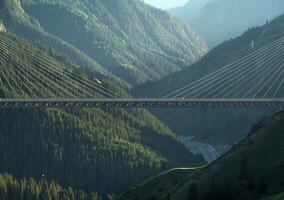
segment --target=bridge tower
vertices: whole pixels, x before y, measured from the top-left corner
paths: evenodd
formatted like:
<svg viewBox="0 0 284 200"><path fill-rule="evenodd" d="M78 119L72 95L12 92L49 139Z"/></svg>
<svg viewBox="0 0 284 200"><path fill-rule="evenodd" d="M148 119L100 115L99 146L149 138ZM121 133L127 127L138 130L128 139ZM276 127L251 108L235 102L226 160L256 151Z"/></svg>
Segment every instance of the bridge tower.
<svg viewBox="0 0 284 200"><path fill-rule="evenodd" d="M0 32L6 32L6 29L3 23L0 21Z"/></svg>
<svg viewBox="0 0 284 200"><path fill-rule="evenodd" d="M251 49L253 50L255 47L255 43L253 39L251 42Z"/></svg>

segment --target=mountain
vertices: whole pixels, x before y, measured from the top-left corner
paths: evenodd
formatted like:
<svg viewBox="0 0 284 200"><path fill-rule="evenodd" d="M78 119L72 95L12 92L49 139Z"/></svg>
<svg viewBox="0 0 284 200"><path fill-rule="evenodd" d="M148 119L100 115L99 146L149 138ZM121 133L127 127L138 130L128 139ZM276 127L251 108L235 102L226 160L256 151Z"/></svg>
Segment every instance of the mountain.
<svg viewBox="0 0 284 200"><path fill-rule="evenodd" d="M49 183L55 182L64 188L70 187L74 191L82 190L86 194L97 193L104 197L109 194L119 194L149 177L157 174L166 169L179 166L193 166L205 163L203 157L189 152L184 145L177 141L175 135L168 127L147 111L142 109L113 109L69 108L64 109L54 108L39 109L25 108L2 108L0 114L0 174L9 173L17 180L32 179L39 183L43 178ZM55 50L44 51L35 46L12 35L8 32L0 32L0 78L1 82L0 91L0 97L5 99L7 92L11 98L20 98L22 93L19 86L27 84L33 89L38 86L39 80L45 77L31 78L26 74L32 74L32 69L38 69L37 57L48 59L46 63L42 62L41 67L46 69L51 62L56 68L64 67L64 69L83 68L73 63L69 56L58 55ZM122 89L109 81L103 81L102 85L122 95ZM26 76L27 81L18 81L18 77L22 75ZM0 198L2 193L0 181ZM33 52L31 57L27 52ZM4 38L9 41L5 43ZM50 93L55 92L50 89Z"/></svg>
<svg viewBox="0 0 284 200"><path fill-rule="evenodd" d="M193 21L199 14L202 8L206 5L211 1L214 1L212 0L189 0L187 4L186 3L183 7L179 7L171 9L168 11L170 12L177 16L179 18L183 20L184 22L188 23Z"/></svg>
<svg viewBox="0 0 284 200"><path fill-rule="evenodd" d="M164 11L149 6L138 0L94 0L96 1L86 0L81 1L73 0L41 0L37 1L29 0L3 0L1 7L0 15L8 29L19 36L66 54L89 71L98 73L99 78L110 78L115 80L123 86L128 87L146 82L160 79L176 71L186 68L197 60L207 52L207 47L197 34L192 31L189 26Z"/></svg>
<svg viewBox="0 0 284 200"><path fill-rule="evenodd" d="M145 84L133 90L133 95L143 97L161 97L167 94L193 82L235 61L280 38L284 36L284 14L263 26L251 29L235 39L230 40L223 43L214 48L198 62L189 68L176 73L163 79L163 80ZM196 139L214 143L222 141L222 143L229 144L233 144L240 141L249 130L251 124L255 123L262 118L278 111L274 109L257 109L253 110L247 109L233 110L235 109L219 110L206 109L200 110L177 110L167 110L163 111L157 110L155 113L174 130L175 133L186 135L192 135L197 137ZM254 41L255 46L252 48L252 41Z"/></svg>
<svg viewBox="0 0 284 200"><path fill-rule="evenodd" d="M263 0L216 0L206 1L204 0L199 3L195 3L195 0L191 1L184 7L174 11L175 14L185 21L204 39L206 43L210 48L214 47L224 41L235 37L241 34L249 28L264 24L268 21L281 14L284 12L284 2L281 0L269 0L271 1ZM197 8L197 11L191 11Z"/></svg>
<svg viewBox="0 0 284 200"><path fill-rule="evenodd" d="M237 199L261 199L284 191L284 175L283 171L284 163L284 149L282 144L284 140L284 112L282 111L256 124L252 129L245 140L235 146L226 154L213 163L205 167L193 170L191 169L183 169L167 172L147 182L143 185L121 196L122 200L132 199L138 190L141 191L137 194L145 194L145 196L136 196L136 199L162 199L181 200L185 199L196 200L196 199L203 200L228 199L232 200ZM144 192L153 182L155 180L155 185L159 185L158 190L155 188L150 192ZM172 180L177 180L177 184L173 184ZM181 182L180 178L181 176L185 178ZM278 196L272 196L271 199ZM168 179L163 178L168 177Z"/></svg>

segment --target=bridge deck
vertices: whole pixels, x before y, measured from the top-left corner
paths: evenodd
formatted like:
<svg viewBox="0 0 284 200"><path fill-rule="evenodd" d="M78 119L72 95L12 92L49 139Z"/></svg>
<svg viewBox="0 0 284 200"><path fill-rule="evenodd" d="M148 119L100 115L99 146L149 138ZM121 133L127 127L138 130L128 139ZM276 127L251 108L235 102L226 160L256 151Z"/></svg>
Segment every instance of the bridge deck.
<svg viewBox="0 0 284 200"><path fill-rule="evenodd" d="M248 108L267 107L284 108L284 98L276 99L191 99L193 98L185 99L177 99L155 98L150 98L134 99L136 98L122 99L99 98L97 99L0 99L0 107L96 107L94 108L103 107L130 108L136 108L140 107L147 108L200 108L204 107L213 108Z"/></svg>

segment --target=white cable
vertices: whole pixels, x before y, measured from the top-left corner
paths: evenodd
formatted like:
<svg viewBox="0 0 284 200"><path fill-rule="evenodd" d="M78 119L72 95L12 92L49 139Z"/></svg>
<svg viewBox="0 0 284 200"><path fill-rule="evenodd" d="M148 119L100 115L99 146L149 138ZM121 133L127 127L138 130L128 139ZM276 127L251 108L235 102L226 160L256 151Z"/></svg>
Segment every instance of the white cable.
<svg viewBox="0 0 284 200"><path fill-rule="evenodd" d="M237 86L237 88L239 88L243 85L245 84L245 87L244 87L235 94L234 93L233 98L237 98L238 96L239 95L245 91L247 90L247 88L251 87L251 85L245 82L249 81L247 82L256 82L257 84L258 79L262 77L271 70L270 68L266 67L267 68L262 71L257 72L256 74L257 74L256 78L255 78L252 80L248 78L247 77L246 81L242 83ZM225 98L229 96L232 92L236 92L234 91L232 91L226 95ZM274 61L273 64L275 63Z"/></svg>
<svg viewBox="0 0 284 200"><path fill-rule="evenodd" d="M209 80L218 76L217 80L225 77L233 71L239 71L246 67L249 61L250 62L254 62L255 60L256 55L253 56L255 57L250 57L250 59L248 61L244 63L242 61L242 64L236 67L235 67L230 71L227 70L226 74L220 75L225 72L223 72L214 76L213 77L198 84L191 88L187 89L187 90L182 92L175 96L173 97L176 98L187 93L188 94L184 96L189 96L188 93L191 90L207 82L207 84L202 86L203 87L199 87L192 92L189 93L192 94L217 81L214 79L210 81ZM282 48L282 43L277 46L278 47ZM262 55L262 54L258 54L257 57L263 56ZM218 77L219 75L221 77ZM276 47L271 47L274 48ZM268 52L263 52L266 53ZM271 53L270 51L269 53ZM262 58L263 60L263 57Z"/></svg>
<svg viewBox="0 0 284 200"><path fill-rule="evenodd" d="M95 88L95 90L96 90L104 94L105 94L110 97L121 97L112 91L106 88L101 85L94 83L89 80L85 79L87 78L82 79L78 79L78 77L72 73L62 69L58 67L56 67L56 64L49 60L45 57L41 55L40 54L35 56L34 52L28 48L23 45L21 45L18 43L13 42L15 41L9 40L10 44L11 42L19 47L20 47L32 53L33 57L34 55L36 59L46 64L55 69L60 70L60 71L70 75L71 76L75 79L80 80L78 81L82 82L90 87ZM6 40L9 39L4 37L5 41ZM101 87L103 89L100 89ZM6 43L7 45L7 40ZM97 85L98 87L96 87ZM100 88L98 88L99 86ZM107 91L104 91L105 90Z"/></svg>
<svg viewBox="0 0 284 200"><path fill-rule="evenodd" d="M17 67L18 69L19 70L23 72L28 74L28 75L32 80L34 82L32 82L28 80L29 83L35 88L37 89L30 94L32 95L33 97L35 92L39 92L40 95L40 91L39 86L41 88L45 88L47 92L48 90L46 88L41 85L41 83L40 83L34 78L35 77L37 77L36 75L33 77L34 76L31 76L31 72L34 75L34 72L43 77L52 84L57 86L57 88L53 91L58 91L58 89L58 88L60 89L61 89L59 85L58 85L53 81L52 80L47 78L46 76L42 76L42 74L38 71L28 65L24 63L22 63L26 66L24 67L31 69L27 73L25 68ZM7 56L5 58L10 60L10 62L14 62ZM64 92L68 95L68 93L64 88L63 91ZM52 87L50 86L52 85L48 84L49 87ZM36 86L37 84L39 87ZM3 50L2 53L4 53ZM1 52L1 48L0 50ZM14 55L15 57L15 54ZM26 71L23 71L24 70Z"/></svg>
<svg viewBox="0 0 284 200"><path fill-rule="evenodd" d="M241 75L249 70L255 66L251 66L248 68L245 64L241 69L240 67L236 70L231 70L235 72L233 73L229 72L229 76L224 77L224 76L219 77L217 80L215 80L211 81L195 90L189 93L185 96L183 97L185 98L201 90L202 91L198 93L193 96L194 97L198 97L202 94L218 85L220 85L220 82L224 82L224 80L230 79L229 81L233 80L229 78L237 74L237 76L234 78L238 77L242 76ZM270 61L272 59L271 56L273 56L273 58L279 54L278 50L283 48L282 47L282 46L276 49L272 49L274 50L268 53L270 54L266 54L265 57L262 57L261 56L261 60L265 60L267 56L268 57L270 57ZM263 66L263 62L261 65L257 67L257 69ZM209 94L211 94L217 90L215 89L214 91ZM255 62L255 60L252 60L252 62ZM241 72L241 74L239 74L237 73ZM219 89L220 87L216 88ZM203 90L201 89L206 88ZM215 83L215 84L212 83L216 82ZM206 87L209 86L211 87ZM220 79L222 80L219 80Z"/></svg>
<svg viewBox="0 0 284 200"><path fill-rule="evenodd" d="M251 88L248 92L243 95L243 98L245 98L255 89L260 85L262 81L264 81L266 77L270 75L270 73L268 73L264 75L254 86L254 87ZM272 72L274 71L269 71Z"/></svg>
<svg viewBox="0 0 284 200"><path fill-rule="evenodd" d="M266 49L272 47L270 46L275 46L275 44L281 43L284 37L281 37L281 38L259 49L247 55L246 56L239 59L225 66L218 70L207 75L202 78L191 83L169 94L164 97L165 98L172 96L172 95L177 93L182 90L187 88L205 79L206 79L211 76L228 69L232 67L232 65L234 65L241 61L243 61L250 57L255 55L256 54L260 53L266 50ZM212 78L214 78L213 76Z"/></svg>
<svg viewBox="0 0 284 200"><path fill-rule="evenodd" d="M264 98L268 93L269 95L269 93L277 82L282 75L284 71L283 65L283 61L282 59L282 64L281 65L282 69L280 73L279 73L277 77L273 82L267 91L264 95Z"/></svg>
<svg viewBox="0 0 284 200"><path fill-rule="evenodd" d="M265 68L267 63L269 63L269 61L274 59L276 56L273 57L269 57L271 58L267 60L264 60L267 62L260 63L262 64L257 67L252 69L252 71L245 70L243 71L235 77L231 79L227 82L226 83L226 84L231 83L231 84L224 89L218 93L214 95L214 97L219 95L223 93L225 91L239 82L241 82L247 77L253 78L249 76L251 75L251 73L255 72L257 70L261 71L261 70ZM207 95L206 96L206 97L209 96L214 93L221 87L223 86L220 86L214 90ZM277 54L277 56L280 55L281 57L281 53ZM246 75L245 76L241 76L244 74L246 73ZM237 79L239 81L234 81ZM240 79L238 78L241 77ZM228 78L230 78L229 76Z"/></svg>
<svg viewBox="0 0 284 200"><path fill-rule="evenodd" d="M38 67L37 69L40 69L40 74L39 71L34 69L34 70L38 75L42 75L43 72L44 74L45 79L48 75L49 79L46 80L49 80L58 87L60 88L61 87L60 85L53 80L56 77L51 76L51 74L55 76L60 79L62 79L62 77L50 71L46 71L49 69L45 68L44 69L41 65L37 65L39 64L34 62L32 63ZM74 88L72 88L65 83L67 81L65 80L64 82L60 82L61 85L63 84L64 86L65 87L69 89L69 93L66 89L63 89L68 96L69 94L71 98L72 96L74 97L76 96L73 96L72 92L70 94L70 91L75 91L72 89ZM82 94L78 92L77 95L83 97L85 97ZM85 90L79 89L83 92L87 94ZM30 67L28 68L32 69L30 66L26 65L26 67ZM70 84L73 86L72 83L68 82ZM12 50L13 52L13 49L9 49ZM37 77L36 75L35 77Z"/></svg>
<svg viewBox="0 0 284 200"><path fill-rule="evenodd" d="M281 70L282 66L280 65L279 69L278 67L277 70L271 75L273 76L269 76L271 77L265 82L266 83L262 85L262 86L254 96L254 98L261 92L272 79L276 74L278 72ZM261 97L263 98L266 96Z"/></svg>
<svg viewBox="0 0 284 200"><path fill-rule="evenodd" d="M278 87L273 96L274 99L275 97L276 99L277 95L282 87L284 83L284 78L282 78L281 82ZM282 94L281 99L283 96Z"/></svg>

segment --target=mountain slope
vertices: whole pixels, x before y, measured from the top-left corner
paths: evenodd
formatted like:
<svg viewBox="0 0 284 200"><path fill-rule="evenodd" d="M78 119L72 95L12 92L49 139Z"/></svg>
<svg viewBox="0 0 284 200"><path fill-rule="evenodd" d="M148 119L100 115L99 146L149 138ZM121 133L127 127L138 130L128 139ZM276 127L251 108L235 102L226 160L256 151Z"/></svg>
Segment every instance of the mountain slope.
<svg viewBox="0 0 284 200"><path fill-rule="evenodd" d="M188 26L183 24L179 20L165 12L151 7L137 0L123 1L125 0L110 0L104 1L100 0L92 1L88 0L80 1L66 0L62 1L44 0L37 1L23 0L5 0L2 12L3 20L9 29L18 35L64 52L83 66L87 63L91 63L88 67L106 76L113 75L123 80L124 85L134 85L143 83L150 80L157 80L175 71L185 68L195 61L207 51L206 46L197 35Z"/></svg>
<svg viewBox="0 0 284 200"><path fill-rule="evenodd" d="M187 199L194 200L199 199L203 200L224 199L259 199L284 191L284 175L283 171L284 161L284 149L282 144L284 140L283 130L284 132L284 112L280 112L269 118L262 121L255 125L245 140L239 144L234 146L232 150L210 165L200 169L193 173L189 173L188 179L175 190L168 189L161 194L166 194L170 191L167 196L173 200L180 200ZM161 177L156 178L156 185L160 184ZM123 200L127 200L131 192L124 196ZM161 199L162 195L158 195L155 199ZM176 174L177 178L181 173ZM139 199L145 199L138 196ZM166 174L162 176L168 176Z"/></svg>
<svg viewBox="0 0 284 200"><path fill-rule="evenodd" d="M15 109L7 108L1 109L0 116L0 173L8 173L20 179L27 178L33 178L38 181L44 175L47 181L54 181L66 188L70 186L75 190L83 190L88 193L97 192L103 196L110 194L117 194L127 190L132 186L166 169L178 166L197 165L205 162L200 155L193 155L180 143L176 139L170 129L148 112L142 109L117 109L113 110L107 109L85 109L81 108L67 109ZM9 69L19 65L23 69L28 67L23 63L29 63L29 67L37 67L34 58L26 55L27 51L21 48L15 50L7 49L5 45L0 45L0 74L1 80L0 95L3 99L6 93L10 91L10 96L17 98L20 92L17 87L12 87L17 84L8 84L17 78ZM66 57L54 54L50 55L46 52L43 52L34 46L10 35L9 33L0 33L3 36L7 37L34 52L34 56L45 56L58 66L78 67ZM106 82L101 82L105 86L117 92L123 91L113 84ZM19 84L27 84L23 82Z"/></svg>
<svg viewBox="0 0 284 200"><path fill-rule="evenodd" d="M186 12L189 14L181 16L183 20L190 24L195 31L200 34L207 44L211 48L219 44L224 41L235 37L241 34L249 28L265 24L266 20L270 20L284 12L284 2L281 0L237 0L239 1L231 0L212 0L209 2L203 2L202 8L192 16L191 10L195 7L194 2L189 4L183 8L175 12L179 17L182 13Z"/></svg>
<svg viewBox="0 0 284 200"><path fill-rule="evenodd" d="M136 96L147 96L152 97L159 96L163 96L203 77L223 67L280 38L284 36L284 16L282 15L269 23L261 27L251 29L239 37L223 43L214 48L198 62L189 68L176 73L160 81L144 84L144 85L133 90L133 94ZM233 144L241 140L249 130L250 126L262 118L271 114L278 110L262 109L249 110L245 109L236 111L234 110L212 110L205 109L190 111L186 110L175 112L173 110L163 111L157 111L159 118L166 122L176 133L187 135L193 135L200 139L211 142L222 141L226 144ZM251 44L253 40L255 45L252 49ZM220 124L217 126L214 124Z"/></svg>

